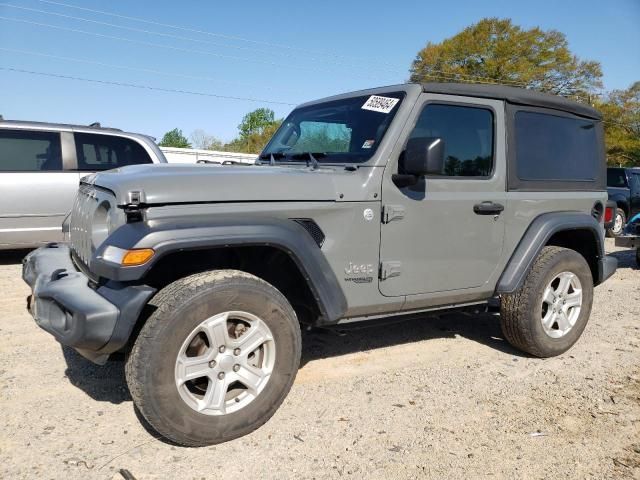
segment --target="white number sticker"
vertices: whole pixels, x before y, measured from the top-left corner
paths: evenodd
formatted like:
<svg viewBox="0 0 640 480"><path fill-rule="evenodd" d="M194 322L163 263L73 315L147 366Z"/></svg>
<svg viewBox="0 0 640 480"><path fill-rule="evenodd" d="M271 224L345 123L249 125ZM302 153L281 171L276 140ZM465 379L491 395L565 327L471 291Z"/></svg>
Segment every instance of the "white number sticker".
<svg viewBox="0 0 640 480"><path fill-rule="evenodd" d="M369 98L361 108L365 110L375 111L382 113L389 113L395 106L400 99L373 95L369 97Z"/></svg>

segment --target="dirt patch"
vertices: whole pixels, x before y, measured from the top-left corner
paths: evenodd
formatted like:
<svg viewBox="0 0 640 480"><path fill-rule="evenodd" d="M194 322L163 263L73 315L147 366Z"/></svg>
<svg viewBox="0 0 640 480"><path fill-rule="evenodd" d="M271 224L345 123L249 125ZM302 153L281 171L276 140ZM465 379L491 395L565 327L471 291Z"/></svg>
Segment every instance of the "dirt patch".
<svg viewBox="0 0 640 480"><path fill-rule="evenodd" d="M20 255L0 255L0 459L0 478L124 478L118 471L126 468L137 479L204 479L228 476L235 478L534 478L640 478L640 275L632 252L615 251L621 266L614 277L596 290L592 317L578 345L560 357L540 361L521 354L503 340L497 318L489 315L448 315L338 333L304 332L303 364L291 394L273 418L255 433L226 444L198 449L181 448L157 439L136 414L125 384L121 360L99 368L61 346L37 327L24 309L28 289L20 279Z"/></svg>

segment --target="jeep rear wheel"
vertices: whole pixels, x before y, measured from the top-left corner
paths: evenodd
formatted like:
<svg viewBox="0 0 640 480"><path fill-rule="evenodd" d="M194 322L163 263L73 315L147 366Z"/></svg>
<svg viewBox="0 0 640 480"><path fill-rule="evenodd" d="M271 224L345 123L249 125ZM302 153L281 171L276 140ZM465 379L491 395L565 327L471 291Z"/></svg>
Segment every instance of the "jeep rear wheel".
<svg viewBox="0 0 640 480"><path fill-rule="evenodd" d="M126 367L127 382L136 406L151 426L168 439L182 445L199 446L224 442L251 432L266 422L284 400L294 380L300 361L301 339L299 324L291 305L277 289L258 278L240 271L222 270L193 275L172 283L157 294L152 302L157 308L144 325L134 345Z"/></svg>
<svg viewBox="0 0 640 480"><path fill-rule="evenodd" d="M515 293L502 296L501 307L501 323L504 336L513 346L538 357L550 357L564 353L576 342L584 330L590 314L593 297L593 281L591 271L584 257L573 250L552 246L544 247L536 259L522 286Z"/></svg>

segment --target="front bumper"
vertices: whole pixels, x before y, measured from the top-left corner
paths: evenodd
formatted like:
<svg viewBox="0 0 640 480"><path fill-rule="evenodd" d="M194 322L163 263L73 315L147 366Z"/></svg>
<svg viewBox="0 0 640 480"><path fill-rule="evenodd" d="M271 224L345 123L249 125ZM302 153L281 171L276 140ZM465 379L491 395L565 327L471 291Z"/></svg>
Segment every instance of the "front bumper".
<svg viewBox="0 0 640 480"><path fill-rule="evenodd" d="M32 252L23 259L23 280L32 288L32 294L28 300L28 309L38 325L57 339L61 344L71 346L88 359L100 364L105 363L110 354L120 349L126 344L143 307L155 291L152 287L125 284L120 282L109 282L99 286L92 286L88 277L77 269L72 261L69 247L63 244L52 244Z"/></svg>

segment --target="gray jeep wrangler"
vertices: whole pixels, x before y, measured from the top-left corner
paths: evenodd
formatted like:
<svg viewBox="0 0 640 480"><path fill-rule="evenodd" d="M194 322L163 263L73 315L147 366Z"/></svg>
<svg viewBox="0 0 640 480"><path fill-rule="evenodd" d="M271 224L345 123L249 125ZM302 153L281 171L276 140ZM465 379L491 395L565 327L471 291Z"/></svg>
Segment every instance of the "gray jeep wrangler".
<svg viewBox="0 0 640 480"><path fill-rule="evenodd" d="M116 351L127 350L126 377L135 404L154 429L176 443L194 446L226 441L251 432L272 417L292 386L301 356L301 325L325 327L398 315L425 316L425 312L471 306L499 311L505 339L530 355L546 357L562 354L578 340L590 316L594 288L615 272L617 261L604 255L603 211L607 200L602 121L595 109L562 98L514 88L455 84L408 84L349 93L301 105L288 116L260 156L260 165L215 168L205 165L138 165L98 173L83 180L70 218L69 244L51 244L26 256L22 276L32 289L28 307L39 326L99 365Z"/></svg>

